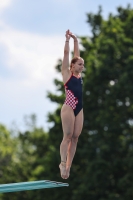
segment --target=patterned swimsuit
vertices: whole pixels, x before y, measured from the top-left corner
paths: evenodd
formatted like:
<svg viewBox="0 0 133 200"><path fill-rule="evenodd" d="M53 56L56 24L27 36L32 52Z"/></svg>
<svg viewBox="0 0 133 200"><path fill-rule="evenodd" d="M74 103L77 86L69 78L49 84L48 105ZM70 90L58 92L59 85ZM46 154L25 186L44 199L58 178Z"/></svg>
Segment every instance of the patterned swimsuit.
<svg viewBox="0 0 133 200"><path fill-rule="evenodd" d="M64 104L68 105L73 109L75 117L76 116L77 116L79 112L80 112L83 107L82 98L82 80L81 76L78 78L72 74L68 81L63 85L65 86L66 98Z"/></svg>

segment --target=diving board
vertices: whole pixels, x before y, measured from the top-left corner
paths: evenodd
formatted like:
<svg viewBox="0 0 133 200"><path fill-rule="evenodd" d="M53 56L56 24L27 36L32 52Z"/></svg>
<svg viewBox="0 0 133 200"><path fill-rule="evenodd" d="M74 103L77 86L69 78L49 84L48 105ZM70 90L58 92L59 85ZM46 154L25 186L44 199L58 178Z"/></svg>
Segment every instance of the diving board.
<svg viewBox="0 0 133 200"><path fill-rule="evenodd" d="M67 183L58 182L46 180L42 180L40 181L34 181L24 182L14 183L4 184L0 184L0 193L15 192L29 190L41 189L46 188L54 188L68 186L70 185Z"/></svg>

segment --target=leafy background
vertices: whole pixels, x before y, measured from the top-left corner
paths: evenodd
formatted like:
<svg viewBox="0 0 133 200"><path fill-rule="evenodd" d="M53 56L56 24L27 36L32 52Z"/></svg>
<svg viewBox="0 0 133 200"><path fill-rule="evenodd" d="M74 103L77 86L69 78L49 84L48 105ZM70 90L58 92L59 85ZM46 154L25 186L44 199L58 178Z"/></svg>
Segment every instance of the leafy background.
<svg viewBox="0 0 133 200"><path fill-rule="evenodd" d="M102 17L102 12L100 6L97 14L87 13L87 22L91 29L91 34L86 37L79 36L79 39L82 47L81 51L81 55L85 61L85 70L83 74L84 124L82 133L80 137L76 154L74 159L70 177L66 182L70 185L69 187L20 192L12 193L0 194L0 200L22 200L26 199L33 200L40 200L45 198L51 200L55 199L70 200L86 199L93 200L131 200L133 197L133 172L132 174L133 165L133 75L133 9L129 6L125 8L121 7L117 8L117 15L110 14L107 20ZM43 128L36 126L36 115L29 116L30 125L28 131L20 132L15 135L12 131L7 129L4 125L0 124L0 184L6 183L39 180L52 180L64 182L60 177L59 168L58 166L60 162L59 148L62 138L62 129L60 115L60 110L65 98L64 93L63 83L57 79L53 81L57 89L55 93L48 91L47 98L58 105L56 110L48 114L48 122L53 124L51 128L46 132ZM56 65L56 69L60 74L61 61L60 59Z"/></svg>

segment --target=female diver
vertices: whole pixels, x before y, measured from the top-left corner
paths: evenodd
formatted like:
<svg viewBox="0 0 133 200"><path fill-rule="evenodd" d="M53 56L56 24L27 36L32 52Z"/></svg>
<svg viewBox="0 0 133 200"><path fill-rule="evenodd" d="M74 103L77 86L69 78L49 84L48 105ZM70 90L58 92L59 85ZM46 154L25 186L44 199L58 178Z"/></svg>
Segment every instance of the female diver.
<svg viewBox="0 0 133 200"><path fill-rule="evenodd" d="M59 166L60 170L61 176L63 179L67 179L69 176L72 163L76 150L78 140L79 136L81 133L83 125L83 116L82 95L82 83L81 72L83 71L84 67L84 61L80 56L79 48L78 43L77 37L68 30L66 32L66 39L64 49L64 55L61 69L66 96L66 98L61 110L61 117L63 132L63 139L60 146L60 150L61 162ZM72 38L74 42L74 56L70 63L70 69L69 66L69 42L70 38Z"/></svg>

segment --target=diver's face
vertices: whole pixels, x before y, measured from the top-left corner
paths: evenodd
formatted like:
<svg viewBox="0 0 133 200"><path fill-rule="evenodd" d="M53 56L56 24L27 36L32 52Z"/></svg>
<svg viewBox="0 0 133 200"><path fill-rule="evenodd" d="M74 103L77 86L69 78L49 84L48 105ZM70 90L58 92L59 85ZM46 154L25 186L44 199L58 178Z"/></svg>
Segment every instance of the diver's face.
<svg viewBox="0 0 133 200"><path fill-rule="evenodd" d="M84 60L83 59L79 59L76 63L73 64L73 68L75 72L81 73L83 71L84 67Z"/></svg>

